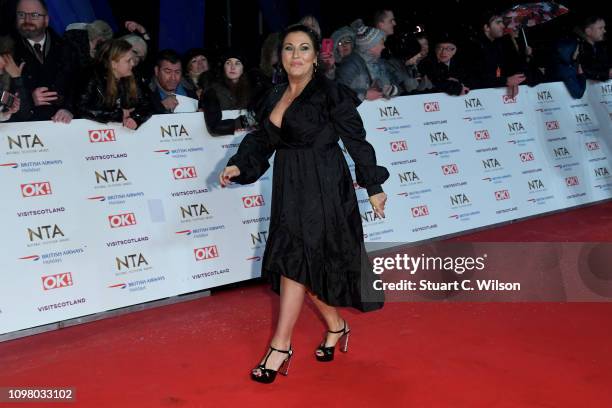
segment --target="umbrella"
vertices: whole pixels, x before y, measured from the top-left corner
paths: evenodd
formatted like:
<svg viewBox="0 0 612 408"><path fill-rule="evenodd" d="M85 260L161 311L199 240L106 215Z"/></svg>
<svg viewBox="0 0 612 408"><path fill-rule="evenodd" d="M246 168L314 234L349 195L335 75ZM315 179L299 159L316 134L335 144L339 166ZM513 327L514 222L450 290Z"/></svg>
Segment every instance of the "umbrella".
<svg viewBox="0 0 612 408"><path fill-rule="evenodd" d="M525 39L525 43L527 46L526 38L524 32L524 27L530 27L547 22L557 17L565 14L569 12L568 8L554 2L537 2L535 3L520 4L511 8L503 13L504 22L508 30L516 31L521 30Z"/></svg>

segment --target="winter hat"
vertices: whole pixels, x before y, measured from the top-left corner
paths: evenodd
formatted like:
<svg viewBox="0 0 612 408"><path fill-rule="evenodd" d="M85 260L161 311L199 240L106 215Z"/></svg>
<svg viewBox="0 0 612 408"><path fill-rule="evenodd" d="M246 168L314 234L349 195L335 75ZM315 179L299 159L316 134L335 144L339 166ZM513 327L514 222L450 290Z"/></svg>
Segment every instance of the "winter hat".
<svg viewBox="0 0 612 408"><path fill-rule="evenodd" d="M332 33L331 37L333 41L334 45L334 55L337 60L341 59L338 50L338 43L341 41L345 41L350 40L355 46L356 38L356 33L350 26L344 26Z"/></svg>
<svg viewBox="0 0 612 408"><path fill-rule="evenodd" d="M109 24L102 20L96 20L86 25L86 28L90 41L96 39L102 39L104 42L113 38L113 30Z"/></svg>
<svg viewBox="0 0 612 408"><path fill-rule="evenodd" d="M358 26L356 30L356 44L358 49L363 52L372 48L377 45L383 40L385 39L385 33L381 30L376 28L363 25L363 22L361 22L362 25ZM352 26L356 23L360 22L362 20L358 20L350 25Z"/></svg>
<svg viewBox="0 0 612 408"><path fill-rule="evenodd" d="M219 61L222 67L228 59L233 58L238 59L243 65L247 65L247 62L243 54L237 50L233 49L230 49L223 53L221 58Z"/></svg>

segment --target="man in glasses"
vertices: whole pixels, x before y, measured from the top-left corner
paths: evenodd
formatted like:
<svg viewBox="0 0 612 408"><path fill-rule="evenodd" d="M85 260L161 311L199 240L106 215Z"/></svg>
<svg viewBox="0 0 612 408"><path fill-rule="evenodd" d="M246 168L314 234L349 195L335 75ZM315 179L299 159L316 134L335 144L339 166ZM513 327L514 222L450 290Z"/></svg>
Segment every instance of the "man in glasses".
<svg viewBox="0 0 612 408"><path fill-rule="evenodd" d="M72 118L72 93L71 80L76 62L70 50L54 32L48 28L49 22L48 9L44 0L19 0L16 9L16 28L19 36L16 40L15 54L16 60L19 64L25 62L22 74L25 86L31 96L33 104L28 120L34 121L49 120L56 122L69 123Z"/></svg>

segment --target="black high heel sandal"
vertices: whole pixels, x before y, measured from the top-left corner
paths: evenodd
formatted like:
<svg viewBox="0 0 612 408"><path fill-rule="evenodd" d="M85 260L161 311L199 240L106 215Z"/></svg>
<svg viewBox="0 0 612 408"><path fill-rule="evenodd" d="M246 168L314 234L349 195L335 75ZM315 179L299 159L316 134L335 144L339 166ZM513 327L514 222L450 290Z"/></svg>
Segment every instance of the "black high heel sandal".
<svg viewBox="0 0 612 408"><path fill-rule="evenodd" d="M263 362L254 368L251 373L251 379L257 382L264 383L271 383L275 380L277 373L287 376L289 368L290 362L293 352L293 351L290 345L289 350L280 350L273 347L269 345L269 349ZM278 370L276 370L265 368L268 359L273 351L281 353L287 354L287 356L281 365ZM261 375L256 375L253 371L259 368Z"/></svg>
<svg viewBox="0 0 612 408"><path fill-rule="evenodd" d="M320 346L316 349L315 354L316 359L321 362L326 362L333 361L336 344L341 343L340 350L345 353L348 351L348 345L350 329L346 331L346 321L345 321L342 329L338 331L327 331L327 333L336 334L342 333L342 336L339 338L337 343L330 347L326 347L325 344L327 336L324 339ZM317 354L320 352L322 355Z"/></svg>

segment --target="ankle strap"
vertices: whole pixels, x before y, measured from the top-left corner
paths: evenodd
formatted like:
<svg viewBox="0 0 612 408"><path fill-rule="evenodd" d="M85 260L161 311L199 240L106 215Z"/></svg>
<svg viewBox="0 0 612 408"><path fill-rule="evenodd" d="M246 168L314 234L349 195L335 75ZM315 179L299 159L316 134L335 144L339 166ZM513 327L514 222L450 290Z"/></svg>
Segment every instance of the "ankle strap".
<svg viewBox="0 0 612 408"><path fill-rule="evenodd" d="M292 352L292 350L291 345L290 345L288 350L283 350L277 349L273 347L270 344L269 348L273 351L274 351L286 354L291 354Z"/></svg>
<svg viewBox="0 0 612 408"><path fill-rule="evenodd" d="M328 330L328 333L336 334L345 332L346 330L346 321L343 321L343 328L340 330L336 331L332 331Z"/></svg>

